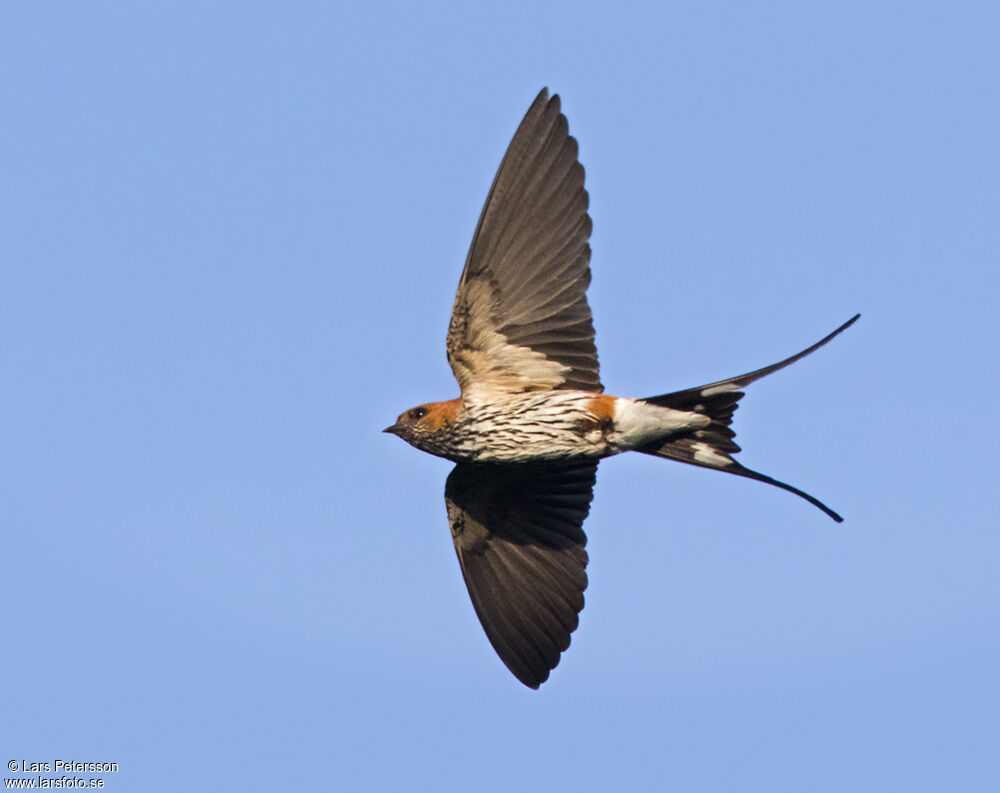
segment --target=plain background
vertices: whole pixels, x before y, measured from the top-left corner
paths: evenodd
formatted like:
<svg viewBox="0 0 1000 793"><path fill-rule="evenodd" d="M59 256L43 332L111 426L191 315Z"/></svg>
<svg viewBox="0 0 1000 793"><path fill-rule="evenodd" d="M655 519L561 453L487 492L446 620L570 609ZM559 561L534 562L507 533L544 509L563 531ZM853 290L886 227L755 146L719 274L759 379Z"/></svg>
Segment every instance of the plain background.
<svg viewBox="0 0 1000 793"><path fill-rule="evenodd" d="M1000 682L997 472L997 263L1000 238L1000 14L991 2L681 3L567 3L33 2L0 4L0 487L3 692L0 696L0 760L119 762L107 790L381 790L996 791ZM822 352L752 387L735 420L744 463L813 492L847 517L840 526L795 497L753 482L634 455L603 462L588 529L591 586L573 645L540 693L521 687L499 663L478 625L454 558L441 495L449 465L378 432L406 407L457 395L444 355L444 336L461 264L491 178L522 114L543 84L560 93L585 166L594 222L591 300L607 390L637 396L688 387L765 365L810 344L860 310L863 320Z"/></svg>

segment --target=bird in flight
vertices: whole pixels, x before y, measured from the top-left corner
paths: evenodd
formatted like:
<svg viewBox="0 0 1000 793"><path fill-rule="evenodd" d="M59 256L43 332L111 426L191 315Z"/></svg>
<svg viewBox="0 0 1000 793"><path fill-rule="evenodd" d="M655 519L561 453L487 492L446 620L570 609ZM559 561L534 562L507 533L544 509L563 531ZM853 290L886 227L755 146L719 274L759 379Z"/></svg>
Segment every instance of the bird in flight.
<svg viewBox="0 0 1000 793"><path fill-rule="evenodd" d="M447 357L462 392L458 398L413 407L385 429L421 450L456 462L444 486L447 514L462 573L478 617L500 659L522 684L538 689L568 647L585 600L587 553L582 524L588 513L599 459L629 450L766 482L800 496L839 522L842 518L819 500L790 485L742 466L733 456L739 451L730 424L745 387L817 350L856 321L858 315L810 347L778 363L748 373L690 389L639 399L606 395L600 380L591 313L588 302L591 219L576 140L571 136L557 96L543 89L532 103L508 147L483 208L459 283L447 338Z"/></svg>

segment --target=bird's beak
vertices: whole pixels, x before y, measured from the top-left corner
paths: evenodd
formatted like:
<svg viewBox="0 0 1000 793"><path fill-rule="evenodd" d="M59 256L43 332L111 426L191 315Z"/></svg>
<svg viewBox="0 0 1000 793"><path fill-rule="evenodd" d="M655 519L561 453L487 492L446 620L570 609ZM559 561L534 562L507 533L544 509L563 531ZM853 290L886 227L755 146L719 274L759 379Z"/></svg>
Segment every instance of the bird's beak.
<svg viewBox="0 0 1000 793"><path fill-rule="evenodd" d="M383 434L384 433L398 434L398 425L394 424L382 430Z"/></svg>

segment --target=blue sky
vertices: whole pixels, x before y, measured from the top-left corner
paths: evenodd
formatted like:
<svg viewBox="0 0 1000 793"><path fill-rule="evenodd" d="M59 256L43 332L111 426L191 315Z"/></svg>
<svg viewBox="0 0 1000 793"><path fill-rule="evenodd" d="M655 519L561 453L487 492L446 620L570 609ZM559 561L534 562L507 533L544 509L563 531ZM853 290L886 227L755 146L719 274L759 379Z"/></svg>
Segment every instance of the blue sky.
<svg viewBox="0 0 1000 793"><path fill-rule="evenodd" d="M0 493L4 691L0 722L1 760L119 762L107 790L278 789L907 791L996 790L1000 662L996 432L1000 179L1000 14L992 3L626 3L612 13L601 3L5 3L0 8ZM863 319L823 351L752 387L735 419L744 463L818 495L847 518L838 526L801 500L759 484L633 454L603 462L588 523L591 588L572 647L540 693L521 687L494 656L465 593L444 515L443 484L450 465L378 432L407 406L457 395L443 349L456 281L489 183L521 115L543 84L560 94L586 170L594 221L591 300L607 390L637 396L688 387L765 365L808 345L860 310Z"/></svg>

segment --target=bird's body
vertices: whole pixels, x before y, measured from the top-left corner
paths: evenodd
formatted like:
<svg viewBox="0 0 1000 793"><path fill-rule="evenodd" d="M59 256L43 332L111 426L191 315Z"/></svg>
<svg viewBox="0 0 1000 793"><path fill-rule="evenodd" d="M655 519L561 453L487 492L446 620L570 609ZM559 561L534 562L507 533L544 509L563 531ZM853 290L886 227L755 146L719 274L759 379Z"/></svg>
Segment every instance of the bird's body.
<svg viewBox="0 0 1000 793"><path fill-rule="evenodd" d="M759 480L797 494L839 522L842 518L808 493L740 465L733 457L739 450L730 423L745 386L808 355L848 327L856 317L804 351L771 366L699 387L638 399L603 394L586 290L590 280L590 220L582 166L557 98L543 90L529 109L503 159L481 215L459 283L447 340L447 356L461 389L461 397L411 408L386 429L419 449L457 462L445 485L446 506L455 548L476 613L500 658L522 683L537 689L568 647L583 606L587 559L582 524L588 513L599 460L628 450Z"/></svg>
<svg viewBox="0 0 1000 793"><path fill-rule="evenodd" d="M415 421L423 431L414 431L411 443L423 451L458 462L497 463L551 462L578 459L601 459L710 424L705 415L658 406L639 400L572 390L554 390L505 395L498 400L457 399L420 406L414 410L427 412Z"/></svg>

